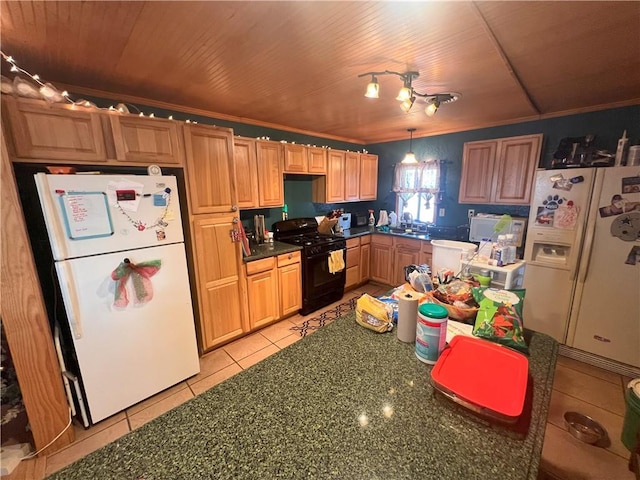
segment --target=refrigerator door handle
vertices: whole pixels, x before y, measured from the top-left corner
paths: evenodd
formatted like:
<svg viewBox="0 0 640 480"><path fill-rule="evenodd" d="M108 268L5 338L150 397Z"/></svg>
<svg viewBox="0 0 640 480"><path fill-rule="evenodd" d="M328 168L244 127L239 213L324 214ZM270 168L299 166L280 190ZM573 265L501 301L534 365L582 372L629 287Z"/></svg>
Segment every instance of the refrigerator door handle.
<svg viewBox="0 0 640 480"><path fill-rule="evenodd" d="M59 270L59 276L62 296L66 306L66 311L70 327L73 335L75 339L80 339L83 335L81 321L77 313L80 311L77 294L72 284L69 280L73 275L69 266L64 262L58 262L57 266Z"/></svg>
<svg viewBox="0 0 640 480"><path fill-rule="evenodd" d="M588 275L591 259L595 235L595 225L598 215L598 204L594 199L599 198L602 191L604 176L602 172L597 172L592 193L592 198L588 213L586 225L590 225L593 227L585 229L585 236L578 275L578 282L582 284L586 281Z"/></svg>

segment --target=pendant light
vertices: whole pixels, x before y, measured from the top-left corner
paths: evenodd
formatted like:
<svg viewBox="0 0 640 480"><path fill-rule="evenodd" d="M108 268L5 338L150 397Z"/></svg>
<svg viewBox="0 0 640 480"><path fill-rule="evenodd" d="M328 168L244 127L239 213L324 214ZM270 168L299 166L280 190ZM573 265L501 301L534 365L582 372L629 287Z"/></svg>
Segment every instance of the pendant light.
<svg viewBox="0 0 640 480"><path fill-rule="evenodd" d="M412 150L412 136L413 132L417 129L413 128L407 129L407 131L410 132L410 142L409 149L401 163L406 164L417 164L418 162L415 155Z"/></svg>

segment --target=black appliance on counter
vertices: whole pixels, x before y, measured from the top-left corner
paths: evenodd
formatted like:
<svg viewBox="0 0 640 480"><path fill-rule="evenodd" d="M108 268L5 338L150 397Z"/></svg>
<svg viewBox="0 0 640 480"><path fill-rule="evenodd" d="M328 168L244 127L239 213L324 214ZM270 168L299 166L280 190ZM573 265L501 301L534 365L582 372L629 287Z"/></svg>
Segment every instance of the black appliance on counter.
<svg viewBox="0 0 640 480"><path fill-rule="evenodd" d="M427 225L427 232L430 238L435 239L442 239L462 241L469 241L469 226L467 223L462 225L454 226L445 226Z"/></svg>
<svg viewBox="0 0 640 480"><path fill-rule="evenodd" d="M317 232L318 224L315 218L297 218L277 222L273 224L274 240L281 242L301 246L302 280L302 294L303 300L301 314L306 315L318 309L341 299L344 293L346 274L346 268L336 273L329 273L329 256L332 251L342 250L342 256L345 261L346 240L342 237L322 234Z"/></svg>
<svg viewBox="0 0 640 480"><path fill-rule="evenodd" d="M369 214L367 213L360 213L356 212L351 214L351 227L359 227L368 226L369 222Z"/></svg>

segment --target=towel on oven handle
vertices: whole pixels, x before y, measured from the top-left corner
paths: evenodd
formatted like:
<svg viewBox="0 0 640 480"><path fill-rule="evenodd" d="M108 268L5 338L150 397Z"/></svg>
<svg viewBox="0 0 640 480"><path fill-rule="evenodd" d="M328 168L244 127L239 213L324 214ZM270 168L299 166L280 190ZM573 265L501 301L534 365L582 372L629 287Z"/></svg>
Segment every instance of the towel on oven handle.
<svg viewBox="0 0 640 480"><path fill-rule="evenodd" d="M344 254L343 253L343 249L335 250L330 252L328 259L328 264L329 272L333 274L337 273L341 271L345 268L345 263L343 258Z"/></svg>

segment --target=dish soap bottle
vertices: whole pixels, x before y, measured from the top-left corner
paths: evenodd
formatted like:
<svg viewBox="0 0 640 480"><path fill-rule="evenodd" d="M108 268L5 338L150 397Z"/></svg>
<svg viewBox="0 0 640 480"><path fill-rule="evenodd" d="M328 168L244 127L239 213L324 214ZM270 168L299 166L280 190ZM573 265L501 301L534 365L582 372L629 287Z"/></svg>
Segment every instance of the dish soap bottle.
<svg viewBox="0 0 640 480"><path fill-rule="evenodd" d="M373 210L369 210L369 225L370 227L374 227L375 225L375 219L373 214Z"/></svg>
<svg viewBox="0 0 640 480"><path fill-rule="evenodd" d="M288 218L288 208L287 204L284 204L282 210L282 220L287 220Z"/></svg>

